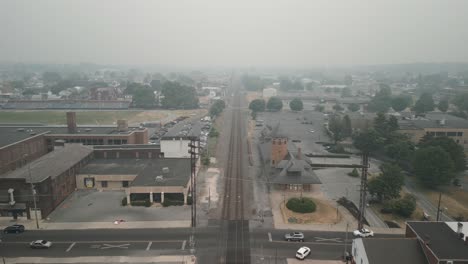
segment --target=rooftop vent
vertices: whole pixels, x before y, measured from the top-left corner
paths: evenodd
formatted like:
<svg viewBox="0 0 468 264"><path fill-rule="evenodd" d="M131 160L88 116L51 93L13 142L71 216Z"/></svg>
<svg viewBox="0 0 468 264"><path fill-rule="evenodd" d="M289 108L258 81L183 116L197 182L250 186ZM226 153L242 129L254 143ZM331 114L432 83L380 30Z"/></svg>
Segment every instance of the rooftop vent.
<svg viewBox="0 0 468 264"><path fill-rule="evenodd" d="M36 135L36 132L31 130L30 133L30 135Z"/></svg>
<svg viewBox="0 0 468 264"><path fill-rule="evenodd" d="M155 181L158 182L164 181L162 180L164 179L162 175L159 175L155 177Z"/></svg>
<svg viewBox="0 0 468 264"><path fill-rule="evenodd" d="M169 173L169 168L167 167L163 167L162 169L163 173Z"/></svg>
<svg viewBox="0 0 468 264"><path fill-rule="evenodd" d="M89 132L93 129L89 128L86 128L85 131L87 132Z"/></svg>
<svg viewBox="0 0 468 264"><path fill-rule="evenodd" d="M22 132L26 131L25 130L24 128L19 128L15 131Z"/></svg>
<svg viewBox="0 0 468 264"><path fill-rule="evenodd" d="M446 125L446 120L444 119L440 119L442 120L438 120L439 125L443 126Z"/></svg>

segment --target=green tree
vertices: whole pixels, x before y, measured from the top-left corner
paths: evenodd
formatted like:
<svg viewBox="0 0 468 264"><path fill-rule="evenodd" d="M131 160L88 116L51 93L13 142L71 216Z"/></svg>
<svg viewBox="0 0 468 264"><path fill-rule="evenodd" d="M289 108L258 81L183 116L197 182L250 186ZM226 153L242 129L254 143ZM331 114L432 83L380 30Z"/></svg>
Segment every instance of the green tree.
<svg viewBox="0 0 468 264"><path fill-rule="evenodd" d="M249 109L253 111L254 112L261 112L265 111L265 100L261 99L256 99L252 101L251 101L249 105Z"/></svg>
<svg viewBox="0 0 468 264"><path fill-rule="evenodd" d="M337 111L343 111L344 109L340 104L336 103L333 107L334 110Z"/></svg>
<svg viewBox="0 0 468 264"><path fill-rule="evenodd" d="M280 81L280 89L286 91L293 90L293 82L288 78L282 78Z"/></svg>
<svg viewBox="0 0 468 264"><path fill-rule="evenodd" d="M292 111L302 111L303 109L303 104L302 100L301 100L298 98L294 98L294 99L290 101L289 106Z"/></svg>
<svg viewBox="0 0 468 264"><path fill-rule="evenodd" d="M244 87L246 87L247 90L252 91L259 91L265 88L265 82L258 76L244 75L241 80Z"/></svg>
<svg viewBox="0 0 468 264"><path fill-rule="evenodd" d="M320 104L316 105L315 104L314 110L318 112L323 112L325 107L322 105L318 105Z"/></svg>
<svg viewBox="0 0 468 264"><path fill-rule="evenodd" d="M212 117L216 117L217 116L224 110L225 106L225 102L222 100L217 100L211 105L210 110L210 114Z"/></svg>
<svg viewBox="0 0 468 264"><path fill-rule="evenodd" d="M415 103L414 110L415 111L420 114L423 113L429 112L434 110L434 101L431 94L426 92L422 94L417 102Z"/></svg>
<svg viewBox="0 0 468 264"><path fill-rule="evenodd" d="M397 131L399 128L398 120L395 116L391 115L388 120L387 123L387 131L391 133Z"/></svg>
<svg viewBox="0 0 468 264"><path fill-rule="evenodd" d="M400 167L396 165L386 163L380 166L381 172L377 177L371 179L368 184L368 188L370 193L378 198L380 202L391 199L398 198L400 194L401 189L404 183L404 176Z"/></svg>
<svg viewBox="0 0 468 264"><path fill-rule="evenodd" d="M352 104L349 104L347 108L352 112L356 112L356 111L360 110L360 106L359 105L355 103L350 103Z"/></svg>
<svg viewBox="0 0 468 264"><path fill-rule="evenodd" d="M343 132L345 137L348 137L352 135L352 126L350 118L348 115L345 115L343 118L342 122L343 124Z"/></svg>
<svg viewBox="0 0 468 264"><path fill-rule="evenodd" d="M368 104L368 105L367 109L372 112L387 112L389 107L391 106L391 90L389 86L385 84L380 84L380 89Z"/></svg>
<svg viewBox="0 0 468 264"><path fill-rule="evenodd" d="M355 147L365 153L371 153L379 149L383 142L384 141L380 134L373 129L369 129L369 130L361 132L355 135L354 138L353 143Z"/></svg>
<svg viewBox="0 0 468 264"><path fill-rule="evenodd" d="M267 103L266 108L271 111L280 111L282 109L283 105L282 100L280 98L276 97L270 97Z"/></svg>
<svg viewBox="0 0 468 264"><path fill-rule="evenodd" d="M399 112L404 110L411 105L412 101L412 98L409 96L400 95L395 97L391 100L391 106L395 111Z"/></svg>
<svg viewBox="0 0 468 264"><path fill-rule="evenodd" d="M133 101L134 107L141 108L149 108L154 107L155 103L155 99L154 94L152 90L147 88L143 88L145 89L139 89L134 92L133 97Z"/></svg>
<svg viewBox="0 0 468 264"><path fill-rule="evenodd" d="M447 98L443 98L445 99L440 100L438 106L437 106L439 110L445 113L445 111L446 113L449 107L449 102Z"/></svg>
<svg viewBox="0 0 468 264"><path fill-rule="evenodd" d="M50 89L50 91L54 94L58 95L60 92L69 88L71 88L75 86L73 81L66 79L58 81L55 85L53 85Z"/></svg>
<svg viewBox="0 0 468 264"><path fill-rule="evenodd" d="M431 146L429 147L421 148L416 151L413 161L413 166L415 174L420 181L427 187L431 188L435 188L441 185L446 184L450 182L454 175L454 166L450 156L444 149L438 146L436 147Z"/></svg>
<svg viewBox="0 0 468 264"><path fill-rule="evenodd" d="M345 129L343 123L343 122L340 117L335 115L334 117L333 115L329 121L328 128L331 134L330 136L331 136L334 141L335 145L345 137Z"/></svg>
<svg viewBox="0 0 468 264"><path fill-rule="evenodd" d="M460 94L455 98L453 102L457 107L459 111L468 111L468 92L467 92Z"/></svg>
<svg viewBox="0 0 468 264"><path fill-rule="evenodd" d="M404 217L410 217L416 208L416 200L414 196L410 194L406 194L402 199L399 199L393 202L393 211L397 214Z"/></svg>
<svg viewBox="0 0 468 264"><path fill-rule="evenodd" d="M380 112L376 114L378 115L374 118L374 128L381 136L386 137L388 132L388 123L385 114L382 112Z"/></svg>
<svg viewBox="0 0 468 264"><path fill-rule="evenodd" d="M25 84L23 80L14 80L16 81L11 81L11 83L10 83L13 88L19 89L23 89L25 88Z"/></svg>
<svg viewBox="0 0 468 264"><path fill-rule="evenodd" d="M162 87L161 81L157 79L155 80L151 80L150 85L152 89L152 90L157 91L161 91Z"/></svg>
<svg viewBox="0 0 468 264"><path fill-rule="evenodd" d="M419 146L423 148L431 146L436 147L440 147L446 151L449 155L454 165L454 169L457 171L464 171L466 166L466 158L464 150L462 146L458 144L452 139L448 137L433 137L429 136L423 138L420 143Z"/></svg>
<svg viewBox="0 0 468 264"><path fill-rule="evenodd" d="M162 96L164 96L161 103L162 107L165 108L192 109L198 107L198 98L196 94L195 88L188 86L182 85L176 82L167 82L163 84L161 92Z"/></svg>
<svg viewBox="0 0 468 264"><path fill-rule="evenodd" d="M384 150L386 155L395 160L398 162L410 159L413 152L414 148L413 144L408 141L400 140L395 142L385 145Z"/></svg>
<svg viewBox="0 0 468 264"><path fill-rule="evenodd" d="M42 78L45 83L54 83L60 81L62 79L60 74L56 72L45 72L42 74Z"/></svg>

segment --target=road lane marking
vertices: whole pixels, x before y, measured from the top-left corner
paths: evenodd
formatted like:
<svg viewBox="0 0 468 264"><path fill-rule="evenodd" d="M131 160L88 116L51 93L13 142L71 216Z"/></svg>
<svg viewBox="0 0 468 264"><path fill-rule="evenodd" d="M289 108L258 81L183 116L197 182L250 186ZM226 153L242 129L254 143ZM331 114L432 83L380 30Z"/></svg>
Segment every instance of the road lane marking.
<svg viewBox="0 0 468 264"><path fill-rule="evenodd" d="M127 248L131 245L129 244L114 245L108 244L103 244L103 246L99 249L107 249L114 248L129 249Z"/></svg>
<svg viewBox="0 0 468 264"><path fill-rule="evenodd" d="M270 232L268 232L269 242L272 242L272 237Z"/></svg>
<svg viewBox="0 0 468 264"><path fill-rule="evenodd" d="M67 249L66 252L69 252L73 247L76 243L77 242L73 242Z"/></svg>
<svg viewBox="0 0 468 264"><path fill-rule="evenodd" d="M148 244L147 248L146 246L146 250L147 252L150 248L152 244L152 242L151 240Z"/></svg>
<svg viewBox="0 0 468 264"><path fill-rule="evenodd" d="M316 240L316 242L333 242L342 243L341 238L328 238L314 237Z"/></svg>
<svg viewBox="0 0 468 264"><path fill-rule="evenodd" d="M186 242L188 241L184 240L182 244L182 248L180 249L185 250Z"/></svg>

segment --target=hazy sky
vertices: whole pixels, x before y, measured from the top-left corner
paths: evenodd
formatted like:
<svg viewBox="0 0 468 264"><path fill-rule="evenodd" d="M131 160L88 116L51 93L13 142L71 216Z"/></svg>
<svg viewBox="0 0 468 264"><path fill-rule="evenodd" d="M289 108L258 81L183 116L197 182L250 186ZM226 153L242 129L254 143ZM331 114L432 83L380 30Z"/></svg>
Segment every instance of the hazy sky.
<svg viewBox="0 0 468 264"><path fill-rule="evenodd" d="M468 0L462 0L306 0L302 1L258 0L189 0L140 1L100 0L29 0L0 0L0 61L59 63L93 62L103 64L152 64L190 66L296 66L403 63L414 62L468 62Z"/></svg>

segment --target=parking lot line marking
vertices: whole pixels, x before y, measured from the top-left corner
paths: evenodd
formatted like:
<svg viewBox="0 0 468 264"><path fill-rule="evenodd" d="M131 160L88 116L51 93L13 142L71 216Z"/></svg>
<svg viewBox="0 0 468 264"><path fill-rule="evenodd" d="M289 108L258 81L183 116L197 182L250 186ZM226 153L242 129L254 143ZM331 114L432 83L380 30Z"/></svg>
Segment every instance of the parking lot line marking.
<svg viewBox="0 0 468 264"><path fill-rule="evenodd" d="M272 237L270 232L268 232L269 243L270 242L272 242Z"/></svg>
<svg viewBox="0 0 468 264"><path fill-rule="evenodd" d="M185 250L186 242L186 240L184 240L182 244L182 246L181 250Z"/></svg>
<svg viewBox="0 0 468 264"><path fill-rule="evenodd" d="M77 242L73 242L67 249L66 252L69 252L73 247L76 243Z"/></svg>
<svg viewBox="0 0 468 264"><path fill-rule="evenodd" d="M148 244L147 248L146 246L146 250L147 252L150 248L152 244L152 242L151 240Z"/></svg>

